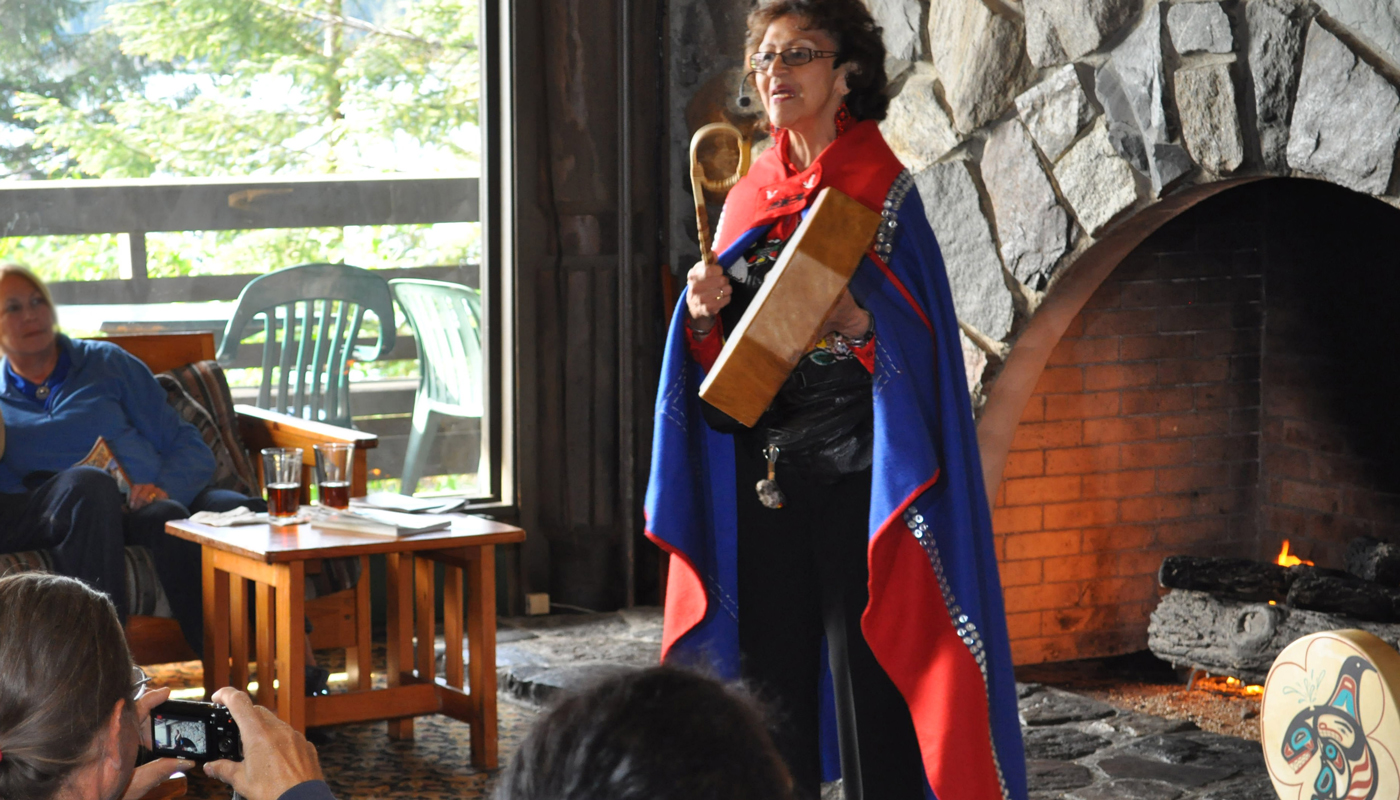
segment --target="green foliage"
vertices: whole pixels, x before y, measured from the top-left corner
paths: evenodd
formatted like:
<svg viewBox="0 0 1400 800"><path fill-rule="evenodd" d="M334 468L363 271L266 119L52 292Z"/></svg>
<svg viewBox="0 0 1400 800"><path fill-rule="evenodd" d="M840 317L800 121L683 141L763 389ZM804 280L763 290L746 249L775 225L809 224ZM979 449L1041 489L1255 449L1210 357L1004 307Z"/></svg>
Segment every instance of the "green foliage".
<svg viewBox="0 0 1400 800"><path fill-rule="evenodd" d="M96 16L98 0L0 0L0 91L0 144L0 172L34 177L113 178L228 176L338 172L478 172L479 0L383 0L385 20L360 20L343 14L342 0L109 0L98 28L72 33L82 15ZM300 263L341 261L371 268L463 263L480 257L479 226L472 224L149 234L148 273L153 277L263 272ZM30 263L56 281L116 278L119 257L113 236L0 239L0 257Z"/></svg>
<svg viewBox="0 0 1400 800"><path fill-rule="evenodd" d="M404 170L427 164L440 171L476 172L475 131L479 77L477 0L403 0L385 25L344 16L340 0L123 0L108 7L103 41L116 40L125 60L159 66L167 92L155 91L153 83L117 85L96 103L76 102L31 85L16 93L17 117L34 130L37 143L67 156L55 165L54 176L124 178L158 175L189 176Z"/></svg>
<svg viewBox="0 0 1400 800"><path fill-rule="evenodd" d="M47 98L68 108L79 109L94 123L111 121L108 105L130 92L140 91L146 77L163 72L164 66L122 53L118 37L105 30L74 32L71 26L94 6L93 0L4 0L0 2L0 178L38 178L71 171L76 165L63 149L34 139L32 132L40 123L29 116L19 117L21 98L28 96Z"/></svg>

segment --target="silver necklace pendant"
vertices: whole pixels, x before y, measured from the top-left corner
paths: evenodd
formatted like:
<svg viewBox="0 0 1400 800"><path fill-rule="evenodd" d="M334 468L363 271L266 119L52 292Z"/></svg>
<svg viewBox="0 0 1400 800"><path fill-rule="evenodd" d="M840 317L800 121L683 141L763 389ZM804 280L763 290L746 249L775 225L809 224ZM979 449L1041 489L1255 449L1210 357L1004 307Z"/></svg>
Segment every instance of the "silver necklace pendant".
<svg viewBox="0 0 1400 800"><path fill-rule="evenodd" d="M35 397L39 400L46 400L51 392L50 386L45 383L38 386L35 391Z"/></svg>
<svg viewBox="0 0 1400 800"><path fill-rule="evenodd" d="M776 464L780 450L776 445L769 444L764 450L767 461L767 478L756 483L756 491L761 503L766 507L772 509L780 509L785 505L786 499L775 479Z"/></svg>

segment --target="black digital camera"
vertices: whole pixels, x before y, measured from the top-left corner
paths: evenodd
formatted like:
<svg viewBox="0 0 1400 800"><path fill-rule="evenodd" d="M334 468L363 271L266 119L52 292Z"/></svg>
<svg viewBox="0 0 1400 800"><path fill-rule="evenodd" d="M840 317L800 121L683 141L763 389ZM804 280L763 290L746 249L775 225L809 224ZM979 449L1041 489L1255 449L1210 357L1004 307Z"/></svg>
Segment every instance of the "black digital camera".
<svg viewBox="0 0 1400 800"><path fill-rule="evenodd" d="M171 700L154 707L150 714L152 753L157 757L169 757L187 759L200 764L222 759L242 761L243 755L240 733L228 709L220 705L202 702Z"/></svg>

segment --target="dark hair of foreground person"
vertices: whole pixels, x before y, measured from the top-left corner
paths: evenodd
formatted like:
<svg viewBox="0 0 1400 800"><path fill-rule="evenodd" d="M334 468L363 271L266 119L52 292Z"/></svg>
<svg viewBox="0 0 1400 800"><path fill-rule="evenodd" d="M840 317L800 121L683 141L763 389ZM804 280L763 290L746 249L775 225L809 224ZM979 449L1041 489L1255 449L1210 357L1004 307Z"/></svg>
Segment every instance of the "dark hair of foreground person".
<svg viewBox="0 0 1400 800"><path fill-rule="evenodd" d="M47 800L60 789L72 772L92 759L92 747L118 701L132 698L131 659L112 601L78 581L52 575L29 573L0 580L0 633L7 631L24 635L0 635L0 755L0 798ZM123 712L135 716L128 701Z"/></svg>
<svg viewBox="0 0 1400 800"><path fill-rule="evenodd" d="M790 800L791 780L751 698L707 677L671 667L657 667L608 679L591 689L565 699L539 719L510 764L495 795L498 800Z"/></svg>

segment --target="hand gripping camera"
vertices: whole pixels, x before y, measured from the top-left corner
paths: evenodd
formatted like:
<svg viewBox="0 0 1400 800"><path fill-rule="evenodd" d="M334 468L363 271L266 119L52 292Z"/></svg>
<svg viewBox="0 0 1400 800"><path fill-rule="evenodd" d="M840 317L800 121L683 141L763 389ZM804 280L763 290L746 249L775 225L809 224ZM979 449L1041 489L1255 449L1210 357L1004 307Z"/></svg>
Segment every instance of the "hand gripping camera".
<svg viewBox="0 0 1400 800"><path fill-rule="evenodd" d="M188 701L170 700L155 707L150 714L152 753L157 757L169 757L187 759L200 764L222 759L242 761L243 755L240 733L227 707L210 703Z"/></svg>

